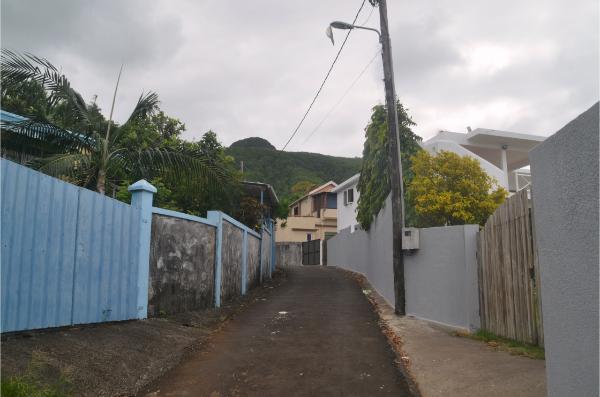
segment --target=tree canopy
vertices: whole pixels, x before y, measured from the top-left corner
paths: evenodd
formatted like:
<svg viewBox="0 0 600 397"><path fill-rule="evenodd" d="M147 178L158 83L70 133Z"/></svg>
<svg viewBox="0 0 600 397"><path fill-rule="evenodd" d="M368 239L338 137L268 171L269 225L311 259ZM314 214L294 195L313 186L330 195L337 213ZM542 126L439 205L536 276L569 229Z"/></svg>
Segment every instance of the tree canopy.
<svg viewBox="0 0 600 397"><path fill-rule="evenodd" d="M388 138L387 111L384 105L377 105L373 109L370 121L365 129L366 139L364 145L362 166L357 188L360 194L357 209L357 219L363 229L368 230L372 222L383 207L386 199L391 191L388 155ZM412 178L411 163L411 158L421 150L419 143L422 139L412 131L411 127L416 125L410 117L402 104L398 102L397 105L404 187L406 192L406 187ZM414 212L406 205L406 224L414 223Z"/></svg>
<svg viewBox="0 0 600 397"><path fill-rule="evenodd" d="M436 155L432 155L425 151L421 151L412 158L412 169L414 176L408 188L410 203L416 214L417 226L422 227L468 224L484 224L487 219L506 198L507 192L504 188L498 185L497 181L483 170L477 160L467 156L462 157L452 152L443 151Z"/></svg>

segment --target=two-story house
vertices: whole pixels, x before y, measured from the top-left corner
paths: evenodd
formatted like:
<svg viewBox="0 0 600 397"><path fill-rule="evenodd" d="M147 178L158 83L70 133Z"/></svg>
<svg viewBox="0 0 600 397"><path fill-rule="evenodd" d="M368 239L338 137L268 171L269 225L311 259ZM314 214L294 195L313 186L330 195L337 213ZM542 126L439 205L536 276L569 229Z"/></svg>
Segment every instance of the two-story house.
<svg viewBox="0 0 600 397"><path fill-rule="evenodd" d="M277 224L276 237L277 242L301 242L315 240L323 240L337 233L337 196L334 190L337 186L336 182L330 181L314 189L304 196L295 201L289 205L289 211L287 220L278 220Z"/></svg>

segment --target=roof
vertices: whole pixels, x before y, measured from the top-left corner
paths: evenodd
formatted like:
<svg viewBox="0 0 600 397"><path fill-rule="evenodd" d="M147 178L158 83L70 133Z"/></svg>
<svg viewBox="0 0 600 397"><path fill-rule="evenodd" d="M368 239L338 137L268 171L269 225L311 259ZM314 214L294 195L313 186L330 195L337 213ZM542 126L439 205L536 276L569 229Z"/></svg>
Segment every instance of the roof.
<svg viewBox="0 0 600 397"><path fill-rule="evenodd" d="M323 184L312 190L306 194L289 204L289 208L290 207L294 205L298 202L306 198L307 197L317 194L327 192L333 192L337 186L337 185L334 181L330 181Z"/></svg>
<svg viewBox="0 0 600 397"><path fill-rule="evenodd" d="M540 143L544 141L546 137L537 135L511 132L482 128L478 128L466 133L460 133L448 131L440 131L435 136L420 144L424 148L432 147L437 143L450 142L461 146L497 167L502 168L501 163L502 149L506 149L508 167L509 171L523 167L529 164L528 152Z"/></svg>
<svg viewBox="0 0 600 397"><path fill-rule="evenodd" d="M342 191L349 187L349 186L357 184L358 181L360 176L360 173L358 173L339 184L332 192L337 192Z"/></svg>
<svg viewBox="0 0 600 397"><path fill-rule="evenodd" d="M248 194L255 196L258 198L260 197L260 192L262 191L267 193L267 199L271 205L276 206L279 202L278 198L275 191L272 186L266 183L250 181L242 181L242 184Z"/></svg>

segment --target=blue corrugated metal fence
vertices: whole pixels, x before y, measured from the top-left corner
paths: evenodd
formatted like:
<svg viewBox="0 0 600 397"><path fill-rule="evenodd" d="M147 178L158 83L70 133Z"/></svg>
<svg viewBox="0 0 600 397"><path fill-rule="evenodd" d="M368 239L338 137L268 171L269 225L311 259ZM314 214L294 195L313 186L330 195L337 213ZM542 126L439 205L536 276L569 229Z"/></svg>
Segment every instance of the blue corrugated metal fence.
<svg viewBox="0 0 600 397"><path fill-rule="evenodd" d="M3 159L1 163L2 188L1 241L2 332L62 326L67 325L138 318L137 300L139 213L129 205L45 175Z"/></svg>

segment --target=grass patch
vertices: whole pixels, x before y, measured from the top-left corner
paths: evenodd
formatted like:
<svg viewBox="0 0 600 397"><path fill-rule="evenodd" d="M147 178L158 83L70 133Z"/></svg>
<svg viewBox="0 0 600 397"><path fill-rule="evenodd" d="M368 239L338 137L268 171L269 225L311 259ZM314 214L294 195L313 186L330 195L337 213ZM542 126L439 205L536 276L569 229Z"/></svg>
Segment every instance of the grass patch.
<svg viewBox="0 0 600 397"><path fill-rule="evenodd" d="M463 334L455 333L456 336L462 336L477 340L483 341L489 346L497 350L506 351L513 355L525 356L534 359L545 360L545 351L543 347L529 344L498 336L488 331L480 330L473 334Z"/></svg>
<svg viewBox="0 0 600 397"><path fill-rule="evenodd" d="M64 371L53 365L52 361L47 354L38 351L34 351L25 373L19 376L7 377L2 376L0 384L0 396L5 397L68 397L72 395L72 383L68 371Z"/></svg>

